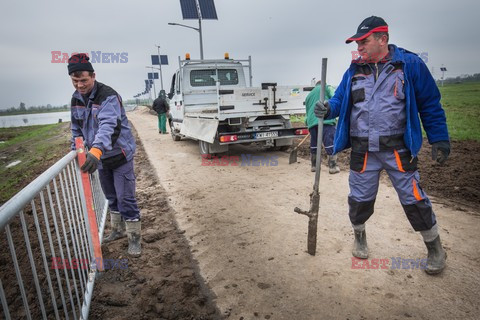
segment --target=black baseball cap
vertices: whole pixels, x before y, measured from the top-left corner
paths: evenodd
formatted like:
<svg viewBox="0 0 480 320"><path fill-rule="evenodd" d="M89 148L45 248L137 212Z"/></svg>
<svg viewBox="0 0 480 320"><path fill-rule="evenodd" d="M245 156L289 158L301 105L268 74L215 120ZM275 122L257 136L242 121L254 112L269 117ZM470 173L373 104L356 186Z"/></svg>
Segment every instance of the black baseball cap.
<svg viewBox="0 0 480 320"><path fill-rule="evenodd" d="M376 32L388 32L388 25L382 17L372 16L362 21L362 23L358 26L356 34L346 40L347 44L353 41L357 41L362 40L366 38L372 34Z"/></svg>

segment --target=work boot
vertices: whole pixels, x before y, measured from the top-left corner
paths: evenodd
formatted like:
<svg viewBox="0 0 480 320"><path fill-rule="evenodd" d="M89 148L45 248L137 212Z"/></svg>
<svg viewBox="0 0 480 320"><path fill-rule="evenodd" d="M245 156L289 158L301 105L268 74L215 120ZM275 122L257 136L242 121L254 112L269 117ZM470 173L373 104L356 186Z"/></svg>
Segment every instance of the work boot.
<svg viewBox="0 0 480 320"><path fill-rule="evenodd" d="M441 273L445 267L446 257L446 253L441 244L440 238L438 235L433 241L429 242L425 242L428 252L427 261L427 265L425 271L427 274L432 275Z"/></svg>
<svg viewBox="0 0 480 320"><path fill-rule="evenodd" d="M126 221L126 231L128 238L128 254L132 256L137 257L141 255L141 221Z"/></svg>
<svg viewBox="0 0 480 320"><path fill-rule="evenodd" d="M365 230L361 231L358 231L354 230L355 239L354 242L352 253L353 256L357 258L363 259L367 259L368 257L368 249L366 237L366 232Z"/></svg>
<svg viewBox="0 0 480 320"><path fill-rule="evenodd" d="M340 168L337 165L337 155L332 155L328 156L328 161L329 173L331 174L335 174L340 172Z"/></svg>
<svg viewBox="0 0 480 320"><path fill-rule="evenodd" d="M125 230L125 220L124 222L121 215L119 212L111 211L110 210L111 232L108 237L106 237L103 241L103 243L107 243L118 239L126 237Z"/></svg>
<svg viewBox="0 0 480 320"><path fill-rule="evenodd" d="M311 156L311 172L315 172L316 170L316 159L317 157L316 153L312 153Z"/></svg>

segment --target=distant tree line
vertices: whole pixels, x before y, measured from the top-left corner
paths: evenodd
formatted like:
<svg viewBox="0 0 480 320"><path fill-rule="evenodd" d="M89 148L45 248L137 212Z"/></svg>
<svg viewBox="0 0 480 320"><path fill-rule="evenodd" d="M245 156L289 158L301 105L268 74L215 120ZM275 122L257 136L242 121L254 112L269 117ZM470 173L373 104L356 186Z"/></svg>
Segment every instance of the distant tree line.
<svg viewBox="0 0 480 320"><path fill-rule="evenodd" d="M62 106L53 106L50 104L39 106L31 106L27 108L24 102L20 102L20 103L19 107L13 107L6 109L0 110L0 115L5 115L24 114L37 113L54 112L69 111L69 105L66 104Z"/></svg>
<svg viewBox="0 0 480 320"><path fill-rule="evenodd" d="M447 78L444 80L443 81L446 84L450 84L468 82L479 82L480 80L480 73L475 73L477 74L469 75L466 74L455 77L451 77ZM441 83L442 81L443 80L437 80L437 83Z"/></svg>

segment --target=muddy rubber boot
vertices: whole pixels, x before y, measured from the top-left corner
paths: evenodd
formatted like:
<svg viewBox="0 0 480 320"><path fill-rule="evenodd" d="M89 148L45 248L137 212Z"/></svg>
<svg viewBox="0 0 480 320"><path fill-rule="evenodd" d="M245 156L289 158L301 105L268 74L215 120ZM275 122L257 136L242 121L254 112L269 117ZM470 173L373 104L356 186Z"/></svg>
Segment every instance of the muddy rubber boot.
<svg viewBox="0 0 480 320"><path fill-rule="evenodd" d="M432 275L441 273L445 267L446 257L446 253L441 244L440 238L438 235L433 241L429 242L425 242L428 252L427 261L427 265L425 271L427 274Z"/></svg>
<svg viewBox="0 0 480 320"><path fill-rule="evenodd" d="M126 231L128 238L128 254L134 257L137 257L141 255L141 221L126 221Z"/></svg>
<svg viewBox="0 0 480 320"><path fill-rule="evenodd" d="M126 237L125 228L125 223L122 218L121 214L118 212L112 212L111 210L110 214L111 230L111 234L110 232L109 236L104 239L103 238L103 243L107 243L118 239Z"/></svg>
<svg viewBox="0 0 480 320"><path fill-rule="evenodd" d="M316 153L312 153L314 154L311 154L311 172L315 172L316 170Z"/></svg>
<svg viewBox="0 0 480 320"><path fill-rule="evenodd" d="M337 156L335 155L330 155L332 156L328 156L328 160L329 172L331 174L335 174L340 172L340 168L337 165Z"/></svg>
<svg viewBox="0 0 480 320"><path fill-rule="evenodd" d="M368 249L366 237L366 232L364 227L362 231L354 229L354 233L355 237L354 242L352 253L353 256L357 258L363 259L367 259L368 257Z"/></svg>

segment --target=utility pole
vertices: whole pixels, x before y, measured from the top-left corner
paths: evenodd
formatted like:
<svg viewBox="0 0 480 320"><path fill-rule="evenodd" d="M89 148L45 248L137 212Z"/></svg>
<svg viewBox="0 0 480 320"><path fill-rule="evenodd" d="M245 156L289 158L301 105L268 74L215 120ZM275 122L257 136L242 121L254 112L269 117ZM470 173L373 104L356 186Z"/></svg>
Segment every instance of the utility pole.
<svg viewBox="0 0 480 320"><path fill-rule="evenodd" d="M202 20L202 15L200 7L198 0L196 0L196 4L198 13L199 25L199 29L200 47L201 60L205 59L204 58L203 53L203 47L202 30L201 22Z"/></svg>
<svg viewBox="0 0 480 320"><path fill-rule="evenodd" d="M160 46L158 45L156 45L158 52L159 67L160 75L161 86L161 90L164 90L163 83L163 79L161 65L162 65L161 61L160 50Z"/></svg>
<svg viewBox="0 0 480 320"><path fill-rule="evenodd" d="M198 33L199 31L200 43L200 57L202 61L204 56L203 53L203 43L202 36L201 23L201 19L199 19L199 28L197 28L181 24L177 23L168 23L168 25L185 27L191 29L196 30Z"/></svg>

